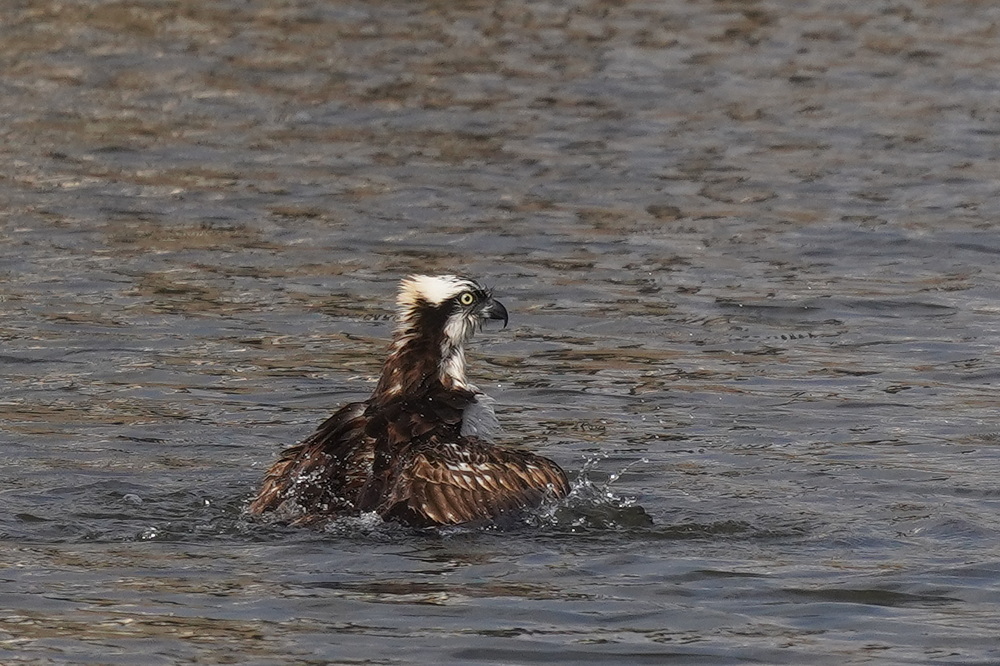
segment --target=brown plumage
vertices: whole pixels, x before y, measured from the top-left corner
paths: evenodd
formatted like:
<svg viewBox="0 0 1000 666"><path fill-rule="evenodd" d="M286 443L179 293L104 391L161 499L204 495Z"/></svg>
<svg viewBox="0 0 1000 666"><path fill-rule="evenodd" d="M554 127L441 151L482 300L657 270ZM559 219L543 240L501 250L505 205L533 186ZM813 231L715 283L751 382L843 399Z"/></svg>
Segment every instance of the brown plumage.
<svg viewBox="0 0 1000 666"><path fill-rule="evenodd" d="M489 399L465 379L464 343L487 319L507 320L507 310L474 280L453 276L412 276L403 281L397 301L400 310L398 328L375 390L367 401L346 404L301 443L285 450L266 474L258 494L247 509L251 515L269 514L292 525L318 525L340 516L373 510L385 519L417 526L452 525L498 521L540 504L546 497L562 498L570 491L565 473L553 461L525 451L490 444L489 435L496 424Z"/></svg>

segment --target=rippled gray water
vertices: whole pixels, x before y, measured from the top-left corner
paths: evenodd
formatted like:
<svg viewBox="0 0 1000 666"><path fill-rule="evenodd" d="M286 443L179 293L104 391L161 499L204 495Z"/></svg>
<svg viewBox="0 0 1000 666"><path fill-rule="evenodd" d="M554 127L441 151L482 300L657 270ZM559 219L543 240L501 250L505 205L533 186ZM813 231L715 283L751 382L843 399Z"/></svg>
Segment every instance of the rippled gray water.
<svg viewBox="0 0 1000 666"><path fill-rule="evenodd" d="M0 660L4 663L549 663L988 664L1000 662L1000 427L997 418L1000 216L999 9L981 2L884 1L498 2L129 2L14 0L0 9L0 455ZM512 313L512 327L480 335L471 351L473 377L496 398L506 435L582 474L574 501L515 532L451 531L430 536L357 518L320 533L246 523L240 510L279 448L306 436L337 405L370 392L390 330L395 283L408 272L465 271L491 284Z"/></svg>

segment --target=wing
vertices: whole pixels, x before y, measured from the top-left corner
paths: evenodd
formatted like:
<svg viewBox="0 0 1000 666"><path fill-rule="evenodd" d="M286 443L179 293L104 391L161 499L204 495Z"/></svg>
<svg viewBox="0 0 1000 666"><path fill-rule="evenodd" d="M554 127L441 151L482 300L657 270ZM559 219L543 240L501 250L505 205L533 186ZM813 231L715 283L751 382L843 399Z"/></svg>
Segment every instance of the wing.
<svg viewBox="0 0 1000 666"><path fill-rule="evenodd" d="M463 389L447 389L436 381L429 386L423 388L416 394L407 398L373 402L368 409L369 420L365 433L377 440L387 452L395 453L399 447L435 436L448 438L457 436L462 426L463 415L466 409L476 401L476 393Z"/></svg>
<svg viewBox="0 0 1000 666"><path fill-rule="evenodd" d="M405 472L408 458L407 452L438 441L455 441L460 438L463 413L475 397L472 392L462 389L446 389L436 380L423 387L413 396L383 401L373 398L366 413L368 421L364 434L374 442L374 455L370 477L359 494L357 508L362 511L376 511L385 502L388 492L401 472Z"/></svg>
<svg viewBox="0 0 1000 666"><path fill-rule="evenodd" d="M309 437L300 444L286 449L266 473L259 491L247 510L252 516L272 512L280 520L298 525L310 524L339 515L353 509L359 490L364 484L372 463L374 442L364 434L368 419L365 415L366 403L356 402L344 406L328 419Z"/></svg>
<svg viewBox="0 0 1000 666"><path fill-rule="evenodd" d="M475 522L494 522L540 504L548 497L562 498L570 491L565 473L551 460L528 452L489 445L474 439L463 438L455 443L428 443L405 456L378 512L387 520L398 520L415 526L454 525Z"/></svg>

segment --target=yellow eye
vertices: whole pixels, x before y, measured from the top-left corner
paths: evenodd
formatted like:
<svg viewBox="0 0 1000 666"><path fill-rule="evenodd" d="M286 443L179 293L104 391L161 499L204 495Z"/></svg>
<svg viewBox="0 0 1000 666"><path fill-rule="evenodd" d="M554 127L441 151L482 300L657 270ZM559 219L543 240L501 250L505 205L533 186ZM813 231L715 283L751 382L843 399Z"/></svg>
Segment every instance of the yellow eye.
<svg viewBox="0 0 1000 666"><path fill-rule="evenodd" d="M472 304L475 299L474 295L470 292L463 292L459 297L459 303L464 306L468 306Z"/></svg>

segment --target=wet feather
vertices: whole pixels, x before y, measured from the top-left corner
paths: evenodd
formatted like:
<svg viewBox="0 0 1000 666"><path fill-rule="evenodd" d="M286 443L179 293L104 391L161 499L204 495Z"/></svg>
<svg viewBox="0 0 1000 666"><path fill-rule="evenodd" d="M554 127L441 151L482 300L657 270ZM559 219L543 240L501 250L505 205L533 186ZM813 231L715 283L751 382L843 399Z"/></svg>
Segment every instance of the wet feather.
<svg viewBox="0 0 1000 666"><path fill-rule="evenodd" d="M419 526L460 524L493 519L536 505L547 496L564 497L569 489L565 474L554 462L531 453L490 444L496 422L491 401L465 378L464 342L488 319L507 319L506 309L475 281L455 276L412 276L403 282L397 302L400 308L399 322L375 391L367 401L346 404L301 443L286 449L268 471L247 512L256 515L270 515L288 524L317 526L342 515L374 510L384 518Z"/></svg>

